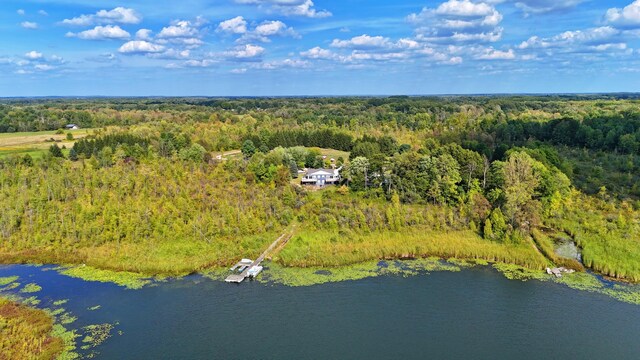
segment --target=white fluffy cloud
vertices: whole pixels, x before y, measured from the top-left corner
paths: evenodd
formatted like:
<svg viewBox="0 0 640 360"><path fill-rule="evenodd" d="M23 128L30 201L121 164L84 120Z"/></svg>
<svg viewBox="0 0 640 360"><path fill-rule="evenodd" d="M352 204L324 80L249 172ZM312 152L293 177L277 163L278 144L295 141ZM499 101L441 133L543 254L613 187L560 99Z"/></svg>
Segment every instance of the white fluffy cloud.
<svg viewBox="0 0 640 360"><path fill-rule="evenodd" d="M612 8L607 11L605 15L605 19L607 23L617 26L626 27L640 27L640 0L635 0L634 2L627 6L623 8Z"/></svg>
<svg viewBox="0 0 640 360"><path fill-rule="evenodd" d="M24 55L24 57L31 60L35 60L43 58L43 54L39 52L35 51L30 51Z"/></svg>
<svg viewBox="0 0 640 360"><path fill-rule="evenodd" d="M99 24L139 24L142 20L142 16L133 9L121 7L117 7L111 10L99 10L96 14L84 15L70 19L64 19L61 24L73 26L87 26Z"/></svg>
<svg viewBox="0 0 640 360"><path fill-rule="evenodd" d="M34 50L26 53L20 58L0 58L0 64L14 66L14 73L21 74L31 74L39 72L50 71L57 69L66 62L61 56L53 55L47 57L42 53Z"/></svg>
<svg viewBox="0 0 640 360"><path fill-rule="evenodd" d="M323 18L332 16L332 13L326 10L319 10L315 9L315 5L312 0L236 0L236 3L245 4L250 4L264 6L288 16L300 16L314 18Z"/></svg>
<svg viewBox="0 0 640 360"><path fill-rule="evenodd" d="M338 55L331 51L320 47L314 47L314 48L301 52L300 55L305 58L311 59L330 60L334 60L338 58Z"/></svg>
<svg viewBox="0 0 640 360"><path fill-rule="evenodd" d="M158 35L158 38L182 38L195 37L199 35L199 31L198 27L194 25L191 21L182 20L174 22L169 26L163 28Z"/></svg>
<svg viewBox="0 0 640 360"><path fill-rule="evenodd" d="M130 41L124 44L119 48L118 52L125 54L140 54L159 53L165 50L164 46L145 41L136 40L134 41Z"/></svg>
<svg viewBox="0 0 640 360"><path fill-rule="evenodd" d="M247 33L238 41L249 41L258 40L264 42L270 42L269 38L275 36L289 36L295 38L299 37L298 33L292 28L287 26L286 24L281 21L266 21L255 27L253 31Z"/></svg>
<svg viewBox="0 0 640 360"><path fill-rule="evenodd" d="M152 38L152 30L148 29L139 29L136 33L136 39L139 40L151 40Z"/></svg>
<svg viewBox="0 0 640 360"><path fill-rule="evenodd" d="M267 69L292 68L307 68L311 65L308 61L296 59L287 59L279 61L273 61L260 64L257 68Z"/></svg>
<svg viewBox="0 0 640 360"><path fill-rule="evenodd" d="M516 55L513 49L509 49L508 51L504 51L498 50L491 48L487 48L480 53L475 56L475 59L482 60L512 60L516 59Z"/></svg>
<svg viewBox="0 0 640 360"><path fill-rule="evenodd" d="M231 58L241 60L252 60L257 58L261 56L266 50L262 47L257 45L248 44L241 46L239 46L229 51L227 51L223 54L228 58Z"/></svg>
<svg viewBox="0 0 640 360"><path fill-rule="evenodd" d="M621 31L609 26L601 27L583 30L567 31L549 38L542 38L534 36L523 42L519 46L520 49L535 49L558 48L563 48L567 49L572 46L583 44L594 46L613 43L618 41L617 36L621 34Z"/></svg>
<svg viewBox="0 0 640 360"><path fill-rule="evenodd" d="M300 53L300 57L311 60L333 61L345 64L351 67L360 67L371 63L388 62L411 62L426 61L440 64L453 65L462 63L462 57L452 53L444 46L435 47L427 43L411 38L402 38L395 40L382 36L372 36L365 34L344 40L336 39L330 44L336 51L315 47Z"/></svg>
<svg viewBox="0 0 640 360"><path fill-rule="evenodd" d="M299 36L295 30L287 25L283 22L278 20L272 21L265 21L251 29L248 28L248 22L241 16L240 16L220 22L215 32L236 35L243 35L235 41L242 43L249 43L257 41L266 42L270 42L270 37L277 36L288 36L298 38Z"/></svg>
<svg viewBox="0 0 640 360"><path fill-rule="evenodd" d="M21 23L21 26L26 29L38 29L38 24L34 22L33 22L26 21Z"/></svg>
<svg viewBox="0 0 640 360"><path fill-rule="evenodd" d="M586 0L520 0L516 2L516 6L522 9L525 13L530 14L541 14L562 11L570 9L575 7Z"/></svg>
<svg viewBox="0 0 640 360"><path fill-rule="evenodd" d="M217 31L220 32L235 34L245 34L247 31L247 21L241 16L237 16L237 17L227 20L220 22L217 28Z"/></svg>
<svg viewBox="0 0 640 360"><path fill-rule="evenodd" d="M130 34L118 26L108 25L106 26L96 26L95 28L77 33L70 32L65 35L68 37L76 37L83 40L125 40L130 38Z"/></svg>
<svg viewBox="0 0 640 360"><path fill-rule="evenodd" d="M480 3L475 3L468 0L450 0L439 5L435 10L435 14L447 16L470 17L485 17L496 11L492 6L486 3L478 2Z"/></svg>
<svg viewBox="0 0 640 360"><path fill-rule="evenodd" d="M501 39L503 30L499 25L503 19L503 15L488 1L473 2L469 0L449 0L434 8L423 8L421 12L409 15L407 20L416 27L416 33L421 41L450 43L463 42L494 42Z"/></svg>
<svg viewBox="0 0 640 360"><path fill-rule="evenodd" d="M282 34L286 32L288 28L283 22L279 21L269 21L258 25L255 29L255 33L261 36L270 36Z"/></svg>
<svg viewBox="0 0 640 360"><path fill-rule="evenodd" d="M348 40L344 40L334 39L330 46L340 48L366 49L377 48L383 48L388 47L392 44L388 38L380 36L370 36L365 34L363 35L354 37Z"/></svg>

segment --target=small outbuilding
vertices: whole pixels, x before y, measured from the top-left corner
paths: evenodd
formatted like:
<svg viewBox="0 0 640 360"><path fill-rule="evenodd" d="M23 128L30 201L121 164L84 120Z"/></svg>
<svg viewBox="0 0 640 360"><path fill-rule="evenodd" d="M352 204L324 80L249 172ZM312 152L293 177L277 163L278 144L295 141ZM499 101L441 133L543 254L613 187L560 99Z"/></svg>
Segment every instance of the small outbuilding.
<svg viewBox="0 0 640 360"><path fill-rule="evenodd" d="M68 130L78 130L81 128L76 124L69 124L65 126L65 129Z"/></svg>

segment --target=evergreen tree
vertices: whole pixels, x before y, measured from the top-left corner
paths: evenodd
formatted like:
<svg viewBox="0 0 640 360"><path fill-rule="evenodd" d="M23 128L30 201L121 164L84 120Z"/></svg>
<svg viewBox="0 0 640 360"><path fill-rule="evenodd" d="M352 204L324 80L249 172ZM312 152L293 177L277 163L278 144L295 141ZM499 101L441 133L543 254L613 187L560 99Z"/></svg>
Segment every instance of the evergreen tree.
<svg viewBox="0 0 640 360"><path fill-rule="evenodd" d="M54 157L59 158L64 158L64 155L61 149L57 144L52 144L49 149L49 153Z"/></svg>
<svg viewBox="0 0 640 360"><path fill-rule="evenodd" d="M245 159L249 159L250 158L255 154L256 150L255 143L251 140L246 140L243 144L241 149L243 156L244 154Z"/></svg>
<svg viewBox="0 0 640 360"><path fill-rule="evenodd" d="M74 146L74 148L71 149L69 153L69 160L73 161L77 161L78 160L78 156L76 151Z"/></svg>

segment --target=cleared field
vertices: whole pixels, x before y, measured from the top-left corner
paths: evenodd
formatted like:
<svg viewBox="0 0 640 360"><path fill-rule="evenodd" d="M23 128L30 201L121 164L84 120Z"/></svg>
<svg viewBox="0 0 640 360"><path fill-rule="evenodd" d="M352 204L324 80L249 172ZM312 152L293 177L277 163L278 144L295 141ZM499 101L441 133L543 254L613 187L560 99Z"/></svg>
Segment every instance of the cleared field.
<svg viewBox="0 0 640 360"><path fill-rule="evenodd" d="M337 160L338 158L342 157L344 161L348 160L350 153L348 152L332 149L326 149L320 148L319 150L323 156L327 156L327 158L332 158Z"/></svg>
<svg viewBox="0 0 640 360"><path fill-rule="evenodd" d="M28 154L35 158L40 158L53 143L57 143L61 146L64 145L68 148L72 147L77 139L83 138L92 133L93 129L83 129L70 131L74 135L74 140L67 140L67 132L60 134L56 134L56 131L33 132L11 133L0 133L0 157L12 155L23 155Z"/></svg>

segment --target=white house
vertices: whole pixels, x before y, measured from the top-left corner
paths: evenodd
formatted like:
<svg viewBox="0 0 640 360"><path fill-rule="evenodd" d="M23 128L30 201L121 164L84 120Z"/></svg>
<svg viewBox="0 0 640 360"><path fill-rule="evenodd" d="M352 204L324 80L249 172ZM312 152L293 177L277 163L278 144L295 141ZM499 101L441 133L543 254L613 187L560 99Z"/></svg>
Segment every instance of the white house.
<svg viewBox="0 0 640 360"><path fill-rule="evenodd" d="M337 169L308 169L300 182L304 185L315 185L317 186L334 185L339 183L341 179L340 171L343 169L341 167Z"/></svg>

